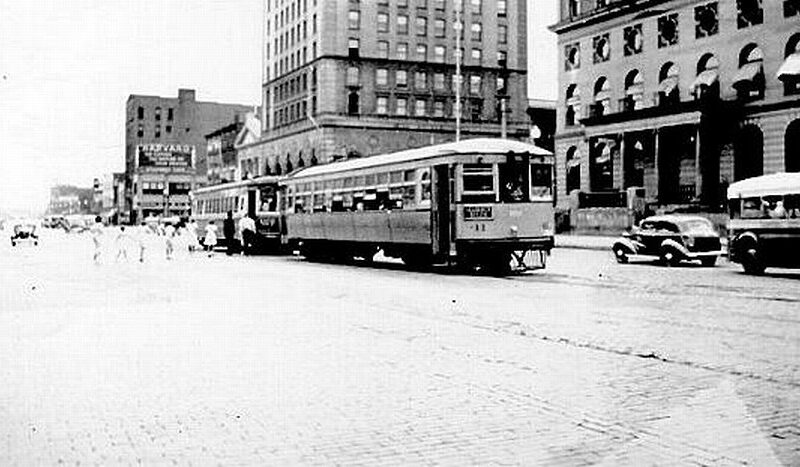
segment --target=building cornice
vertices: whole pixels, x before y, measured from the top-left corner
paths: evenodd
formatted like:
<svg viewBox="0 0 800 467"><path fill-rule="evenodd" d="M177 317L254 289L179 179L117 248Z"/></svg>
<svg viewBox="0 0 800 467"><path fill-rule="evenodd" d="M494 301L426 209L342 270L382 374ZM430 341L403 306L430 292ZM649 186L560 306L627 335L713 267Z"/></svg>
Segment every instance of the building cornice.
<svg viewBox="0 0 800 467"><path fill-rule="evenodd" d="M604 8L593 10L591 12L551 25L548 29L557 34L562 34L577 29L607 21L612 18L618 17L629 13L643 12L635 19L641 19L661 14L664 11L658 10L647 10L658 4L665 3L666 0L631 0L624 2L618 2L612 3Z"/></svg>

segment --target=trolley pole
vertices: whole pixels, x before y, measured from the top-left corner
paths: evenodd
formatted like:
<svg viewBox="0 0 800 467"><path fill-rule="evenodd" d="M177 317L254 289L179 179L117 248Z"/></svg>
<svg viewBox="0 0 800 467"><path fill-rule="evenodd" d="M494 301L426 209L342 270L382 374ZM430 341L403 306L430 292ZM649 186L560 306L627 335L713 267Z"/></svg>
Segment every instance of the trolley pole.
<svg viewBox="0 0 800 467"><path fill-rule="evenodd" d="M463 0L455 0L455 14L456 48L454 56L456 61L456 78L455 101L456 133L456 142L460 141L461 131L461 85L462 81L461 68L461 36L463 29L463 25L461 17Z"/></svg>
<svg viewBox="0 0 800 467"><path fill-rule="evenodd" d="M501 139L507 139L507 111L506 106L507 104L505 95L500 98L501 125Z"/></svg>

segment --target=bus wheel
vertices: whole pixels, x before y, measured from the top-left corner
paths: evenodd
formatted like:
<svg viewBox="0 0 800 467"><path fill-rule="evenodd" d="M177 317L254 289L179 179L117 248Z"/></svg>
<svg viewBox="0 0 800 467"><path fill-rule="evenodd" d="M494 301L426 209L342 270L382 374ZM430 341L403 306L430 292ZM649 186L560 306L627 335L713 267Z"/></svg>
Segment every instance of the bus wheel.
<svg viewBox="0 0 800 467"><path fill-rule="evenodd" d="M752 249L748 249L742 259L742 265L745 273L755 275L759 275L764 273L766 267L763 262L759 259L757 250L754 248L750 248Z"/></svg>

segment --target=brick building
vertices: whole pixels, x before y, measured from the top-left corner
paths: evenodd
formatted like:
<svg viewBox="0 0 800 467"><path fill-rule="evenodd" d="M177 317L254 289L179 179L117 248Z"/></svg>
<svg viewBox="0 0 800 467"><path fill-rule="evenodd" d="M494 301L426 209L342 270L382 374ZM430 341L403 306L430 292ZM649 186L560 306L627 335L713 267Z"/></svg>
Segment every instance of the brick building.
<svg viewBox="0 0 800 467"><path fill-rule="evenodd" d="M237 136L244 126L244 119L241 115L237 114L232 122L206 135L207 157L207 176L209 184L216 184L230 182L237 179L237 152L235 145Z"/></svg>
<svg viewBox="0 0 800 467"><path fill-rule="evenodd" d="M196 101L194 90L180 89L177 98L137 95L129 96L126 107L126 136L125 207L122 219L134 223L147 216L188 216L190 206L189 193L195 186L205 184L207 179L206 142L205 135L233 122L237 115L243 115L251 110L251 106Z"/></svg>
<svg viewBox="0 0 800 467"><path fill-rule="evenodd" d="M455 136L456 56L456 14L451 0L380 0L359 2L350 0L306 1L267 0L265 11L262 129L260 144L248 147L249 159L259 160L257 173L285 173L305 165L327 162L338 156L369 155L453 140ZM521 140L528 137L529 123L526 113L526 2L522 0L463 0L461 99L462 104L462 137L501 136L501 108L506 107L507 135Z"/></svg>
<svg viewBox="0 0 800 467"><path fill-rule="evenodd" d="M557 33L560 51L556 151L559 206L566 207L572 202L566 194L577 191L590 195L580 197L590 201L593 194L612 195L595 197L594 204L615 204L625 198L613 195L631 187L644 187L647 201L661 206L686 207L715 210L723 204L725 186L734 181L765 173L800 170L800 1L788 0L689 1L685 0L561 0L561 21L550 28Z"/></svg>

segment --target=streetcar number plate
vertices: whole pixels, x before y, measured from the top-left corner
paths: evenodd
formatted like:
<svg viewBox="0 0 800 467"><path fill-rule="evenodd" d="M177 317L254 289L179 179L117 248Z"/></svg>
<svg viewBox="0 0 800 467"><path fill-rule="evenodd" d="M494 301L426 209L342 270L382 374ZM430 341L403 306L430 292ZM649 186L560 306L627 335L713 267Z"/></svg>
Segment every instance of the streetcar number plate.
<svg viewBox="0 0 800 467"><path fill-rule="evenodd" d="M491 206L465 206L464 209L464 219L468 221L473 220L485 220L493 218L493 212Z"/></svg>

